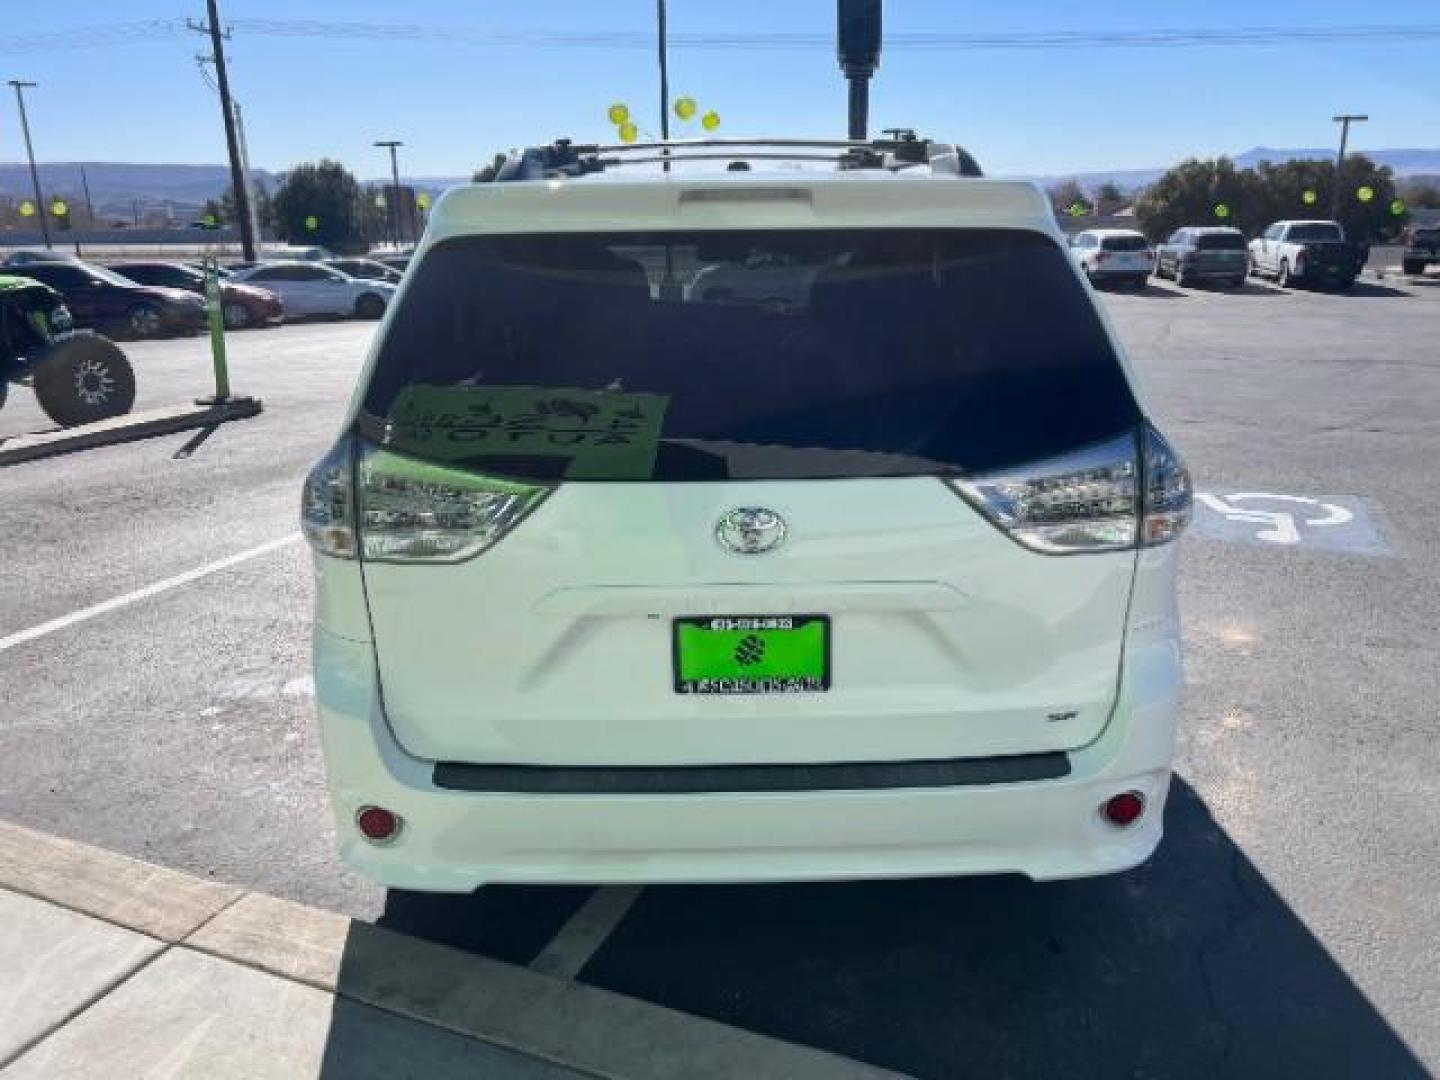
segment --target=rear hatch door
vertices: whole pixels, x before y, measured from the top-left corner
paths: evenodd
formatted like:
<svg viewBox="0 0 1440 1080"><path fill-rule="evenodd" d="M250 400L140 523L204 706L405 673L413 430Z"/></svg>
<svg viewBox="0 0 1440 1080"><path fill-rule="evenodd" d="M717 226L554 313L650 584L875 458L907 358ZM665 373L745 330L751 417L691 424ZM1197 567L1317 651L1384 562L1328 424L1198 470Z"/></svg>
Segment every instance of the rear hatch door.
<svg viewBox="0 0 1440 1080"><path fill-rule="evenodd" d="M957 494L952 479L1048 459L1133 433L1140 414L1106 333L1058 243L1041 233L1002 229L809 229L523 235L456 238L432 248L415 268L379 350L360 416L367 474L380 492L417 462L433 468L426 492L494 477L508 491L537 491L535 507L482 552L459 562L365 560L364 574L386 711L397 738L413 753L431 760L578 765L860 761L972 757L1074 748L1096 737L1113 706L1134 552L1059 557L1024 549Z"/></svg>

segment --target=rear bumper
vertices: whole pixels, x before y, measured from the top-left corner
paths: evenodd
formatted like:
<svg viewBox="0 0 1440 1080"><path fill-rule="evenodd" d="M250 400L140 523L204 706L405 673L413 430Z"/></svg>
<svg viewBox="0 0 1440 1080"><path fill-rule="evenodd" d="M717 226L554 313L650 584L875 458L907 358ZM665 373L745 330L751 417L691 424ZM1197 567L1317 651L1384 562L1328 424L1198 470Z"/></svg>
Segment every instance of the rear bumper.
<svg viewBox="0 0 1440 1080"><path fill-rule="evenodd" d="M1222 262L1203 260L1196 260L1183 263L1185 275L1190 278L1201 279L1232 279L1245 277L1248 269L1246 262L1242 260L1231 262Z"/></svg>
<svg viewBox="0 0 1440 1080"><path fill-rule="evenodd" d="M317 630L314 642L317 703L340 850L349 866L389 887L465 893L487 883L561 883L789 881L1020 872L1038 881L1119 872L1145 860L1160 841L1181 675L1178 641L1165 638L1128 651L1115 712L1100 738L1069 755L1070 773L1053 779L935 788L663 794L544 794L461 791L435 786L434 764L402 751L388 729L378 691L371 645ZM380 847L362 840L353 823L358 808L372 802L400 814L406 825L393 841ZM1145 793L1148 811L1135 826L1118 830L1101 819L1098 807L1109 796L1132 789Z"/></svg>

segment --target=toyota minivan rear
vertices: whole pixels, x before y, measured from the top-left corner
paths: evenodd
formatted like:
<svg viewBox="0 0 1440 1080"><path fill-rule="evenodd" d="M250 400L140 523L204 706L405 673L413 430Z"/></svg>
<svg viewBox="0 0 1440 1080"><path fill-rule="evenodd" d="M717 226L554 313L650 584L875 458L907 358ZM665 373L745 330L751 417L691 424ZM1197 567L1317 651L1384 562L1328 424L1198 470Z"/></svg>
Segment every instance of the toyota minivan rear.
<svg viewBox="0 0 1440 1080"><path fill-rule="evenodd" d="M390 886L464 891L492 881L694 881L827 878L1018 871L1039 879L1117 871L1144 859L1159 840L1180 674L1172 544L1189 516L1189 478L1141 408L1115 341L1065 250L1042 194L1029 185L967 179L783 174L473 185L446 194L371 352L343 434L307 482L302 516L318 570L315 667L320 719L342 851L353 865Z"/></svg>

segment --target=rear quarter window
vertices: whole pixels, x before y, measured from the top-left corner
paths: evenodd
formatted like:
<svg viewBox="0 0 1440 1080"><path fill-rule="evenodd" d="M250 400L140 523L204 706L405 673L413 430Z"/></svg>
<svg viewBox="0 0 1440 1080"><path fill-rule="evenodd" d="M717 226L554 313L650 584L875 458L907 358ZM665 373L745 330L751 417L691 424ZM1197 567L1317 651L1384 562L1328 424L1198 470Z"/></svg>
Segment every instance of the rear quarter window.
<svg viewBox="0 0 1440 1080"><path fill-rule="evenodd" d="M796 478L964 473L1041 459L1112 436L1136 425L1140 412L1091 300L1058 243L1039 233L1007 230L795 230L467 237L442 242L410 269L412 280L390 322L363 396L362 427L400 451L522 479L685 480Z"/></svg>

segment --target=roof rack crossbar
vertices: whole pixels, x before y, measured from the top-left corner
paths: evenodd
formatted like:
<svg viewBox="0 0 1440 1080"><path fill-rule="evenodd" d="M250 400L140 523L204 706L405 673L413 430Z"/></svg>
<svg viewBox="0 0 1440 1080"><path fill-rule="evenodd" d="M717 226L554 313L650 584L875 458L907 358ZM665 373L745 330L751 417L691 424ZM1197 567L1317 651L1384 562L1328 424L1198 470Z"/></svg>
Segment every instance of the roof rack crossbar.
<svg viewBox="0 0 1440 1080"><path fill-rule="evenodd" d="M960 146L920 138L907 129L889 129L890 138L868 140L743 137L707 138L613 144L575 144L567 139L498 156L493 163L475 174L476 182L504 182L580 176L610 168L639 164L709 160L767 160L834 161L841 170L874 169L895 170L928 163L935 171L966 177L982 176L978 162Z"/></svg>

